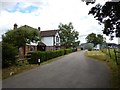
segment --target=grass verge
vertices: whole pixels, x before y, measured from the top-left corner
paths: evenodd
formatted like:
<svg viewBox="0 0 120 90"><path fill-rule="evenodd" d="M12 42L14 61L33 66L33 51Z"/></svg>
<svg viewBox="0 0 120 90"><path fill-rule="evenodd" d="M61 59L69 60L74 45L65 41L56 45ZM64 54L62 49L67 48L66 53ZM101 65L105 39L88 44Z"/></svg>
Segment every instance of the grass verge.
<svg viewBox="0 0 120 90"><path fill-rule="evenodd" d="M18 65L9 67L10 68L6 68L2 69L2 79L5 79L17 74L27 71L34 68L39 67L39 65L37 64L29 64L25 59L25 62L20 63L22 62L18 63ZM47 61L42 62L40 66L46 64L47 64L59 59L60 58L64 56L61 56L53 59L51 59Z"/></svg>
<svg viewBox="0 0 120 90"><path fill-rule="evenodd" d="M100 51L87 51L85 54L86 56L97 59L98 60L106 62L110 69L112 74L111 73L112 77L111 75L112 78L111 79L112 88L120 88L120 65L117 65L115 61L115 60L110 59L109 56L108 56L102 52Z"/></svg>

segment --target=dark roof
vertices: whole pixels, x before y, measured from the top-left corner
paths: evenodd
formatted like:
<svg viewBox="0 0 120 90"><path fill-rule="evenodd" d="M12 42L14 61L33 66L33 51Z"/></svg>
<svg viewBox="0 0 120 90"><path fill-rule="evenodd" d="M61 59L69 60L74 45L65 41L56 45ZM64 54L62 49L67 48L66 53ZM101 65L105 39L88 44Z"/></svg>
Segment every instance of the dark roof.
<svg viewBox="0 0 120 90"><path fill-rule="evenodd" d="M44 37L55 36L55 34L60 30L49 30L45 31L41 31L40 33L41 37Z"/></svg>
<svg viewBox="0 0 120 90"><path fill-rule="evenodd" d="M27 25L22 25L24 26L21 26L17 29L20 29L25 28L29 30L29 29L38 30L35 28L31 27Z"/></svg>
<svg viewBox="0 0 120 90"><path fill-rule="evenodd" d="M46 37L55 36L55 34L60 30L57 29L55 30L49 30L41 31L40 33L41 37ZM33 29L34 30L38 30L35 28L31 27L27 25L23 25L25 26L20 26L18 29L26 28L28 30Z"/></svg>
<svg viewBox="0 0 120 90"><path fill-rule="evenodd" d="M46 46L43 42L39 42L38 45L39 46Z"/></svg>

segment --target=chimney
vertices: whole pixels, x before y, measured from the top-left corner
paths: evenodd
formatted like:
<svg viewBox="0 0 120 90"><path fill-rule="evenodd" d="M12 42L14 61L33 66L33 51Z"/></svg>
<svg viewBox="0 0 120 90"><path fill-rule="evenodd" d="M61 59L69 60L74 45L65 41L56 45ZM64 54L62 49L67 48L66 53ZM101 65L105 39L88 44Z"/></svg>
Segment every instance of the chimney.
<svg viewBox="0 0 120 90"><path fill-rule="evenodd" d="M17 24L15 22L14 26L14 30L18 29L17 28Z"/></svg>
<svg viewBox="0 0 120 90"><path fill-rule="evenodd" d="M41 28L39 26L38 29L40 33Z"/></svg>

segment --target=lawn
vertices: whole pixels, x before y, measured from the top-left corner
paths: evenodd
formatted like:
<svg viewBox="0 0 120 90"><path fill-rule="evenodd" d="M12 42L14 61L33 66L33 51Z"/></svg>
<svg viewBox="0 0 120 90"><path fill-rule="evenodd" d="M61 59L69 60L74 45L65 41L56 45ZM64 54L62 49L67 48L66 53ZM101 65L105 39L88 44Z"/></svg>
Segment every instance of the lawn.
<svg viewBox="0 0 120 90"><path fill-rule="evenodd" d="M85 55L92 58L94 58L98 60L100 60L106 62L110 69L112 74L111 74L112 76L111 77L112 77L111 82L113 88L120 88L120 65L117 65L115 61L116 61L110 58L109 56L102 52L102 51L88 51L85 53ZM112 54L112 57L115 56ZM114 53L112 52L112 53Z"/></svg>

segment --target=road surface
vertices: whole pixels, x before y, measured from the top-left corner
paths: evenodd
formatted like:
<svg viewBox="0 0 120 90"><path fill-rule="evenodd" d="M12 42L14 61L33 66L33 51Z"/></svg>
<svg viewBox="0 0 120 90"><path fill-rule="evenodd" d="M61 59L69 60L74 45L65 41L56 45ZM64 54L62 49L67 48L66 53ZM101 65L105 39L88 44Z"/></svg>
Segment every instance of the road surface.
<svg viewBox="0 0 120 90"><path fill-rule="evenodd" d="M25 72L14 76L7 79L3 80L3 88L110 88L110 71L107 65L104 63L100 61L94 60L90 58L84 56L84 52L79 51L79 52L72 53L61 58L57 60L47 64L41 66L31 70Z"/></svg>

